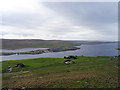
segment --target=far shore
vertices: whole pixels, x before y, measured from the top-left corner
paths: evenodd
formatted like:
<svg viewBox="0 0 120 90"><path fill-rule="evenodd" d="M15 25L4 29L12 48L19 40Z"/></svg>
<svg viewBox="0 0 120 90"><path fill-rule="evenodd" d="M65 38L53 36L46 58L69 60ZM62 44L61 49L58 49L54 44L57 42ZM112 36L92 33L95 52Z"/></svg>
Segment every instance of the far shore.
<svg viewBox="0 0 120 90"><path fill-rule="evenodd" d="M10 55L17 54L15 55L24 54L40 54L44 53L55 52L68 51L80 49L81 48L75 47L60 47L56 48L52 48L40 50L34 50L26 52L19 52L15 53L11 52L4 52L0 53L0 55Z"/></svg>

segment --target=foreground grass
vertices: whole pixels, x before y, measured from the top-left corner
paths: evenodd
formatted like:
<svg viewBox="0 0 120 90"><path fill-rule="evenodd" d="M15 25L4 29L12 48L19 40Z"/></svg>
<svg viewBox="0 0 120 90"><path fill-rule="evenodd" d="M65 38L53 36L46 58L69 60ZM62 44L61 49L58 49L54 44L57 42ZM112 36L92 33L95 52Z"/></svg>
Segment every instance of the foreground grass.
<svg viewBox="0 0 120 90"><path fill-rule="evenodd" d="M25 67L23 68L14 68L12 72L15 72L23 70L24 72L13 73L9 74L3 74L3 88L24 88L22 87L29 88L117 88L118 86L118 61L108 59L111 57L82 57L82 56L75 60L76 63L74 64L65 65L63 62L66 60L62 58L45 58L31 59L25 60L7 61L3 61L3 65L2 69L3 73L7 73L9 72L5 69L9 66L14 66L19 63L21 63L25 64Z"/></svg>

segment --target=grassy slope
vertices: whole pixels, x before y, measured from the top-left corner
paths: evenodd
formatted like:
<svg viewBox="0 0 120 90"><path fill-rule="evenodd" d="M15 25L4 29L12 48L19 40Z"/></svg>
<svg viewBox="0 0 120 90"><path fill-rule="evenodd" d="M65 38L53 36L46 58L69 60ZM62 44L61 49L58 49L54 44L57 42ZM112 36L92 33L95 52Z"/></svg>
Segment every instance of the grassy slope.
<svg viewBox="0 0 120 90"><path fill-rule="evenodd" d="M107 42L93 41L69 41L55 40L47 40L33 39L2 39L2 48L5 49L14 49L29 48L52 48L64 46L70 47L68 46L79 46L81 44L98 44L109 43L111 42Z"/></svg>
<svg viewBox="0 0 120 90"><path fill-rule="evenodd" d="M16 39L3 39L2 42L2 48L5 49L14 49L29 48L52 48L64 46L73 46L80 45L80 43L74 43L66 42L58 40L38 40L32 39L28 40L30 39L23 39L25 40L20 39L22 40Z"/></svg>
<svg viewBox="0 0 120 90"><path fill-rule="evenodd" d="M80 57L74 62L76 62L75 64L71 64L67 65L64 64L65 59L61 58L45 58L33 59L25 60L7 61L3 61L3 68L2 68L4 73L8 72L6 69L6 67L15 65L18 63L22 63L26 65L26 67L22 68L15 68L13 71L13 72L23 70L26 72L23 72L8 74L3 75L3 87L10 88L23 88L21 87L32 88L116 88L118 83L118 69L117 63L119 62L113 60L109 60L109 57ZM71 72L66 72L69 71Z"/></svg>

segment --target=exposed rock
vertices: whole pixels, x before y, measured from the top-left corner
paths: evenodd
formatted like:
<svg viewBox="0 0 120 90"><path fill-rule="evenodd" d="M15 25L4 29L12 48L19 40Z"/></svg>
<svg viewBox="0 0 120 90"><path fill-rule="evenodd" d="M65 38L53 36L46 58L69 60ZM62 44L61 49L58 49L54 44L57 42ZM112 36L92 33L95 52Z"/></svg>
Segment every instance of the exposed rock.
<svg viewBox="0 0 120 90"><path fill-rule="evenodd" d="M18 64L14 67L25 67L25 65L23 64Z"/></svg>
<svg viewBox="0 0 120 90"><path fill-rule="evenodd" d="M70 60L66 60L64 63L66 64L75 63L75 62Z"/></svg>
<svg viewBox="0 0 120 90"><path fill-rule="evenodd" d="M66 56L63 58L68 59L77 59L77 56L71 56L73 55L69 56Z"/></svg>
<svg viewBox="0 0 120 90"><path fill-rule="evenodd" d="M67 70L67 72L72 72L69 70Z"/></svg>

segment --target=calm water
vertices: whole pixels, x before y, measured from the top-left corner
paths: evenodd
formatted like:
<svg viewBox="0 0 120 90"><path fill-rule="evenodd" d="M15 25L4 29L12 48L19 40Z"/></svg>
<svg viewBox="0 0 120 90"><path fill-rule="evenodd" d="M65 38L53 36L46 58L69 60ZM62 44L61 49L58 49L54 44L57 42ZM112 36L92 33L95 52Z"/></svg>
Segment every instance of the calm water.
<svg viewBox="0 0 120 90"><path fill-rule="evenodd" d="M0 52L10 52L15 53L22 52L26 52L34 50L38 50L47 49L49 48L23 48L25 49L20 49L10 50L4 49L0 49Z"/></svg>
<svg viewBox="0 0 120 90"><path fill-rule="evenodd" d="M93 57L98 56L113 56L118 55L118 50L114 49L117 48L118 48L118 44L116 43L108 43L104 44L90 45L86 45L76 46L81 48L82 49L71 51L56 52L53 52L47 53L32 55L28 54L22 55L13 55L5 56L0 56L0 58L2 57L2 61L9 60L18 60L25 59L40 58L44 58L48 57L57 58L63 58L65 56L69 55L73 55L82 56L80 55L89 56L95 56Z"/></svg>

